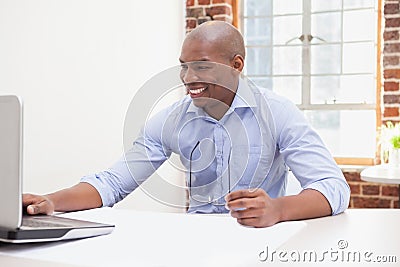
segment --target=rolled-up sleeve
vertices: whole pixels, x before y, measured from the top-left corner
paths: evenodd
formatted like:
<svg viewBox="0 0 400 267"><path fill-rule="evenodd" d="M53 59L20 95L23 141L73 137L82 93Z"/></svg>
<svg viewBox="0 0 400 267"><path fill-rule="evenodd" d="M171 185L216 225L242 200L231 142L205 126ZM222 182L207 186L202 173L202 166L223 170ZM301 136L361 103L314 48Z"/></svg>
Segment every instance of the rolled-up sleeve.
<svg viewBox="0 0 400 267"><path fill-rule="evenodd" d="M278 114L279 120L276 121L278 132L278 141L280 152L283 156L286 163L300 183L303 189L313 189L318 191L323 194L328 201L331 207L333 216L342 212L349 206L350 193L350 189L348 184L345 179L341 170L336 163L320 137L310 126L301 112L296 106L288 101L279 103L286 108L284 108L280 114Z"/></svg>
<svg viewBox="0 0 400 267"><path fill-rule="evenodd" d="M133 178L131 177L127 179L130 175L129 171L124 171L126 175L122 175L110 168L109 170L100 172L95 174L88 175L81 178L81 182L89 183L98 191L101 197L103 206L112 206L116 203L120 201L131 192L138 187L138 183L132 182ZM122 168L127 169L127 168L122 166L123 162L122 160L113 165L122 165L116 168L121 170Z"/></svg>

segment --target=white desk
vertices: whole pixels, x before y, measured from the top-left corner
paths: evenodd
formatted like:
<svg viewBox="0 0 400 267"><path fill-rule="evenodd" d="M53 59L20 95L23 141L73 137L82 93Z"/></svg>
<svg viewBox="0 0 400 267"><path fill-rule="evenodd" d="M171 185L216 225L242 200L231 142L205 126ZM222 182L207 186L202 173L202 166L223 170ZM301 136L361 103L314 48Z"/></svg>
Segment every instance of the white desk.
<svg viewBox="0 0 400 267"><path fill-rule="evenodd" d="M383 164L381 165L377 165L364 169L360 174L360 178L365 181L378 183L393 184L398 184L399 186L399 209L400 207L400 167L398 167L388 164Z"/></svg>
<svg viewBox="0 0 400 267"><path fill-rule="evenodd" d="M305 262L301 263L295 262L289 266L325 266L373 266L380 267L389 266L396 267L400 266L400 244L399 240L400 232L400 209L349 209L342 214L337 216L306 220L307 226L278 249L285 251L298 251L303 252L310 251L314 251L318 254L318 259L322 259L324 251L326 253L324 263ZM396 256L396 263L378 263L376 258L380 256ZM352 260L354 254L358 254L359 251L361 257L360 262L347 261L347 256L350 255ZM363 259L364 253L373 253L367 255L371 261L367 262ZM331 256L338 257L336 261L330 259ZM348 246L342 249L340 248L347 245ZM342 262L342 256L344 256L344 260Z"/></svg>
<svg viewBox="0 0 400 267"><path fill-rule="evenodd" d="M397 239L400 235L400 209L353 209L337 216L295 222L281 223L269 228L257 229L239 226L230 216L206 215L194 215L138 212L130 210L100 209L93 212L82 212L68 215L68 216L116 224L116 228L111 235L75 241L40 244L15 245L11 244L0 244L0 266L14 267L35 266L45 267L52 266L208 266L281 266L281 262L277 259L277 253L296 251L303 254L305 250L313 250L321 257L325 251L331 252L335 250L340 252L369 251L375 255L395 256L398 262L387 266L400 266L400 243ZM327 258L317 266L353 266L353 264L332 261ZM265 254L261 253L268 247L270 253L275 250L275 260L260 261ZM310 262L297 263L288 263L282 266L313 266ZM349 248L338 249L339 240L347 243ZM386 266L369 263L368 266ZM362 261L354 266L363 266Z"/></svg>

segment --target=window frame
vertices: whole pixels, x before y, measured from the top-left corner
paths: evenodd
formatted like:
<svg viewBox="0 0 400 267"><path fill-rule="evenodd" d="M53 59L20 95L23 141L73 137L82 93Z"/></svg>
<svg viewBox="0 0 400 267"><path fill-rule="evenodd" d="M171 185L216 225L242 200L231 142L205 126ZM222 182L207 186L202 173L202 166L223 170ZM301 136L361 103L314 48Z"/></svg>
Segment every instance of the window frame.
<svg viewBox="0 0 400 267"><path fill-rule="evenodd" d="M375 104L347 103L323 104L311 104L311 93L310 80L302 79L302 88L301 99L302 103L296 106L302 111L309 110L375 110L376 118L376 131L377 133L382 123L381 101L382 81L382 26L382 0L377 0L377 4L376 9L377 13L376 38L376 64L375 68L376 74L375 81L376 79L376 85ZM380 156L381 156L379 142L376 143L375 158L348 157L334 157L336 161L339 165L373 165L381 163ZM244 11L244 1L232 0L233 25L243 32ZM311 13L309 15L308 25L302 25L302 36L305 36L304 28L309 29L309 33L311 36ZM310 5L312 0L303 0L303 9L311 10L311 8L304 5ZM308 75L307 78L310 79L312 75ZM357 11L361 9L353 9ZM307 38L303 38L308 42ZM343 41L339 42L343 45ZM342 11L342 9L337 11ZM309 83L304 85L304 83Z"/></svg>

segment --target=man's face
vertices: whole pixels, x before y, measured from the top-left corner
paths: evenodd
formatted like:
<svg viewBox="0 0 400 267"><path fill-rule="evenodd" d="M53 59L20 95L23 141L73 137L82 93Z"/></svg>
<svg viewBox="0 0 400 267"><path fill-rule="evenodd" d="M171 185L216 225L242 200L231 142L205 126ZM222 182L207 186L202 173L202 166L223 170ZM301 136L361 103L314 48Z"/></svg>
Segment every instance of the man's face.
<svg viewBox="0 0 400 267"><path fill-rule="evenodd" d="M206 112L217 105L225 104L225 106L230 106L234 97L234 93L237 88L237 78L238 72L232 68L230 60L220 52L222 48L213 46L208 42L200 40L185 40L182 49L180 58L181 64L181 78L186 87L188 93L196 106L205 109Z"/></svg>

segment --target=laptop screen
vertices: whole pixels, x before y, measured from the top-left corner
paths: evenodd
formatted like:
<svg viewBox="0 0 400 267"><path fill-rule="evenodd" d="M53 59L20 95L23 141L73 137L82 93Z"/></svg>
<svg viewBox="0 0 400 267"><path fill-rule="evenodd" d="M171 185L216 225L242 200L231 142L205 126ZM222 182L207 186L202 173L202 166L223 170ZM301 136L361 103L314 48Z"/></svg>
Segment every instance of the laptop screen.
<svg viewBox="0 0 400 267"><path fill-rule="evenodd" d="M20 226L22 214L22 182L21 178L22 174L21 164L22 156L22 102L17 96L0 96L0 185L0 202L3 203L0 207L0 212L3 216L0 216L0 226L4 228L14 229Z"/></svg>

